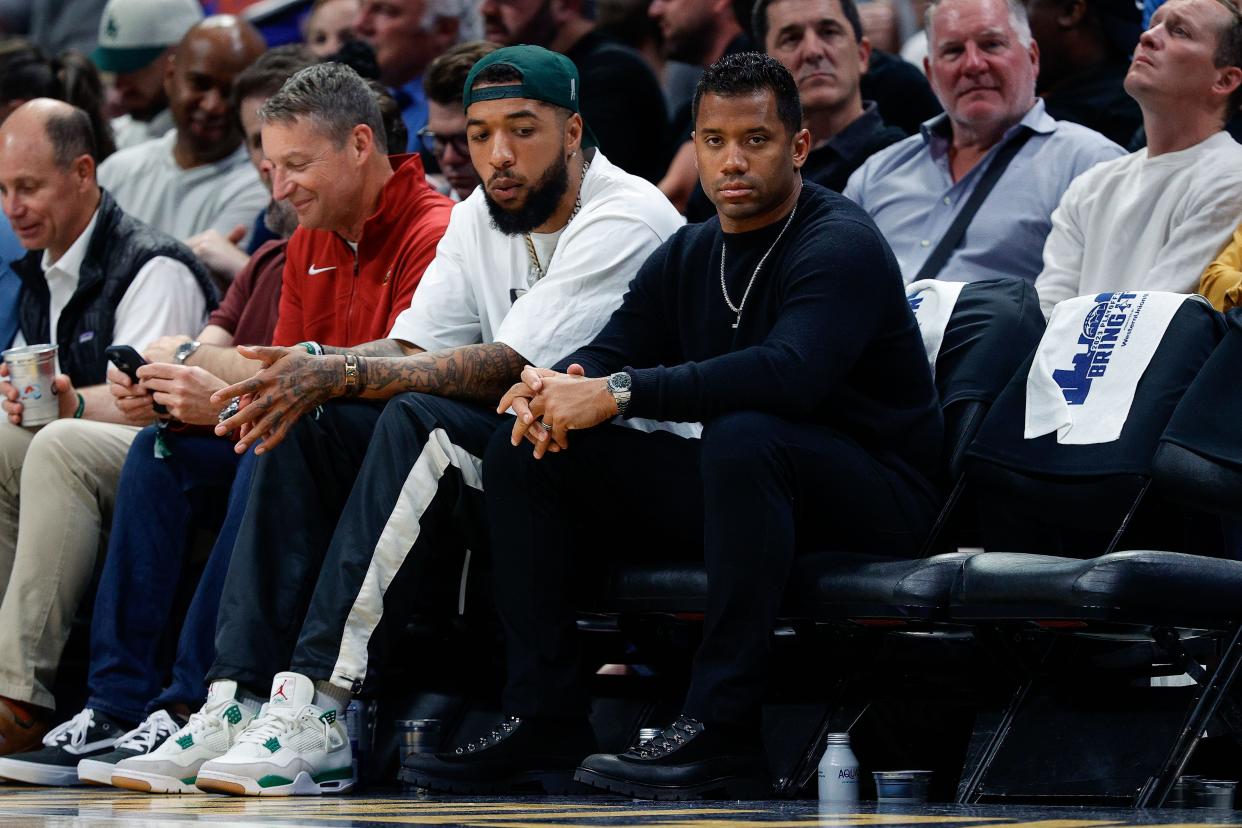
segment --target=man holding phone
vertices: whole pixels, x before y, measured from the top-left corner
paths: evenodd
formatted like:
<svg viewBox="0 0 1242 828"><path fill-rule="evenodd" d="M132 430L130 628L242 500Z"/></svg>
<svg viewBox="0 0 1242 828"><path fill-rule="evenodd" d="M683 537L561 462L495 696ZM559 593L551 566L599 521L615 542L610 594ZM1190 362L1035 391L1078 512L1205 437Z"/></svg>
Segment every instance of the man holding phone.
<svg viewBox="0 0 1242 828"><path fill-rule="evenodd" d="M95 139L87 113L61 102L38 98L15 110L0 128L0 189L4 210L28 255L13 265L24 283L19 301L19 344L56 343L60 370L54 384L60 419L36 431L22 427L22 403L0 367L0 399L8 421L0 424L0 660L0 755L35 746L47 727L37 709L54 706L49 689L79 600L91 580L93 565L63 558L83 548L95 551L122 459L140 424L115 405L105 382L105 349L114 341L143 345L163 335L196 330L216 301L209 278L187 247L125 214L95 180Z"/></svg>

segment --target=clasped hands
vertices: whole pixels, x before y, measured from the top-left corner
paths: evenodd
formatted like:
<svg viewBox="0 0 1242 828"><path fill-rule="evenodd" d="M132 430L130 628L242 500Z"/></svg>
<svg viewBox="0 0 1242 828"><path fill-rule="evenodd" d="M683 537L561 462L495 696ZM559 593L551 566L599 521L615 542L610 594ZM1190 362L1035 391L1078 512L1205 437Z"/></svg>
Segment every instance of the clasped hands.
<svg viewBox="0 0 1242 828"><path fill-rule="evenodd" d="M541 458L548 451L557 452L568 448L568 432L593 427L618 415L616 402L607 389L607 378L588 379L580 365L572 364L564 374L552 370L528 366L522 371L521 380L506 392L497 407L497 414L512 408L516 416L510 440L515 447L524 439L533 444L535 458Z"/></svg>

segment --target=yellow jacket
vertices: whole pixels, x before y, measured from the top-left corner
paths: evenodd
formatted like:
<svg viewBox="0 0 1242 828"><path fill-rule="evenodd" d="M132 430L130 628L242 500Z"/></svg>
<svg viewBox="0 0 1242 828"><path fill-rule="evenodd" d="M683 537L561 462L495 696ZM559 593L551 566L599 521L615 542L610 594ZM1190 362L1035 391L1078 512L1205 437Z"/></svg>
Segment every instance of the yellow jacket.
<svg viewBox="0 0 1242 828"><path fill-rule="evenodd" d="M1207 268L1202 275L1198 292L1206 297L1217 310L1226 311L1242 304L1242 224L1235 231L1231 240L1212 263Z"/></svg>

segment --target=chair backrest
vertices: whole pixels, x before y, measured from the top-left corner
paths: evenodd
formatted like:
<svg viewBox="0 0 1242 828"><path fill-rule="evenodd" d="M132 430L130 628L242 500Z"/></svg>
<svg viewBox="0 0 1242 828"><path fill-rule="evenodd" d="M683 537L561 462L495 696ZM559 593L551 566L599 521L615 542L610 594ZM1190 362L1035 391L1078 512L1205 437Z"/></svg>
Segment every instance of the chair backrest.
<svg viewBox="0 0 1242 828"><path fill-rule="evenodd" d="M1226 518L1224 541L1231 557L1242 557L1242 549L1238 549L1242 525L1242 431L1237 418L1242 409L1242 313L1241 309L1233 311L1226 317L1227 331L1224 338L1206 362L1177 406L1161 439L1153 461L1153 478L1159 493L1190 508Z"/></svg>
<svg viewBox="0 0 1242 828"><path fill-rule="evenodd" d="M1224 335L1224 318L1202 302L1186 301L1178 308L1137 385L1126 422L1116 441L1082 445L1059 443L1055 432L1033 439L1024 439L1027 379L1032 360L1028 358L993 405L966 457L966 473L979 497L981 536L987 549L1085 557L1108 552L1121 527L1133 518L1128 539L1172 549L1184 548L1185 538L1179 512L1170 514L1166 501L1148 496L1142 509L1135 509L1150 481L1157 444L1181 398Z"/></svg>

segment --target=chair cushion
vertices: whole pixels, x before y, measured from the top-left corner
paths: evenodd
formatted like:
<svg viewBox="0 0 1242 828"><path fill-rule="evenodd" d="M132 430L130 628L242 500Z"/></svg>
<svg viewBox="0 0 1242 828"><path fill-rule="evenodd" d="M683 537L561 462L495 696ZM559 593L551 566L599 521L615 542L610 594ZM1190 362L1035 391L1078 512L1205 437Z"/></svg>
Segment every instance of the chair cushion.
<svg viewBox="0 0 1242 828"><path fill-rule="evenodd" d="M924 559L898 559L882 556L834 551L800 555L795 561L782 612L787 617L833 620L852 618L908 619L940 617L946 613L952 586L963 563L974 554L953 552ZM659 564L624 564L612 568L598 608L605 611L654 612L702 612L706 610L707 576L702 564L682 562Z"/></svg>
<svg viewBox="0 0 1242 828"><path fill-rule="evenodd" d="M966 560L952 592L951 617L963 620L989 618L1024 619L1104 620L1131 624L1221 627L1242 617L1242 562L1180 553L1141 550L1117 552L1087 560L1013 553L985 553Z"/></svg>
<svg viewBox="0 0 1242 828"><path fill-rule="evenodd" d="M962 566L974 553L953 552L922 559L896 559L878 560L873 556L866 557L831 553L800 558L796 563L787 598L787 607L791 615L822 620L849 618L918 619L941 617L947 612L952 587Z"/></svg>

